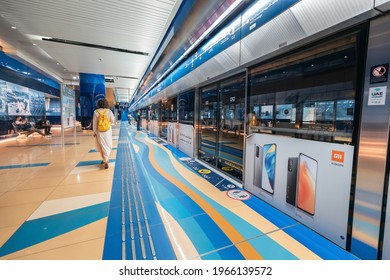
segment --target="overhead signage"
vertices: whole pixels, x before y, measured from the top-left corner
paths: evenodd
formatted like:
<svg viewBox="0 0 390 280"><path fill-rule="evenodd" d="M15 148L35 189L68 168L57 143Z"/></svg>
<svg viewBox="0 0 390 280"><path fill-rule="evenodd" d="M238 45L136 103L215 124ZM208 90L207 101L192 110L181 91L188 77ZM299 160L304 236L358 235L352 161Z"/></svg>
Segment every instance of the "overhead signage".
<svg viewBox="0 0 390 280"><path fill-rule="evenodd" d="M257 1L244 12L242 16L242 22L243 24L241 28L242 32L241 36L243 38L262 26L291 7L296 4L299 0L271 0L267 1Z"/></svg>

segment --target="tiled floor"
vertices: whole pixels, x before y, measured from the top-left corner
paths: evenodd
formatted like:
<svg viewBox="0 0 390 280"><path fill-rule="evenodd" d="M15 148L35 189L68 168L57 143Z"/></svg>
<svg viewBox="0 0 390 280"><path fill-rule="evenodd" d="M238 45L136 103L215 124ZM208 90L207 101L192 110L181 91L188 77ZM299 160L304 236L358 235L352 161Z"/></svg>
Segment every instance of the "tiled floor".
<svg viewBox="0 0 390 280"><path fill-rule="evenodd" d="M115 163L110 163L111 168L105 170L96 162L100 162L99 153L93 152L94 146L93 138L90 132L78 132L76 139L70 136L65 137L65 145L61 145L61 138L59 133L54 131L52 139L34 135L24 139L15 139L0 143L0 249L17 230L23 230L22 225L69 212L76 209L81 209L101 203L109 201ZM30 246L5 255L2 259L101 259L102 257L107 218L103 217L90 222L85 226L71 230L63 234L56 234L44 242L32 241ZM113 130L113 144L116 148L118 136L118 129ZM95 160L95 164L77 167L77 163ZM112 150L111 158L114 162L116 155L116 150ZM51 225L46 221L43 226L43 232L46 224ZM86 214L79 213L80 218ZM33 166L44 163L44 166Z"/></svg>

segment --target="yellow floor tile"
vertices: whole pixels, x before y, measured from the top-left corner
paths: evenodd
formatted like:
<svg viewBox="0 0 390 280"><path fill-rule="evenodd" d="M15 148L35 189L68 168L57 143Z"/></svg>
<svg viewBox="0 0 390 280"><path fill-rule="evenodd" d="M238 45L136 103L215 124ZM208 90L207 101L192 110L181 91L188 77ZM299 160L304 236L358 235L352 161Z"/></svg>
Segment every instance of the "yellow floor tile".
<svg viewBox="0 0 390 280"><path fill-rule="evenodd" d="M101 260L104 246L104 237L96 239L67 246L34 254L23 256L15 259L24 260L85 260Z"/></svg>
<svg viewBox="0 0 390 280"><path fill-rule="evenodd" d="M28 190L16 191L8 192L4 194L4 195L0 197L0 207L10 206L30 203L37 202L41 202L45 200L54 189L54 187L50 187L52 188L45 188Z"/></svg>
<svg viewBox="0 0 390 280"><path fill-rule="evenodd" d="M112 180L114 171L114 168L104 169L100 166L97 166L97 168L96 172L90 172L86 173L74 174L68 176L62 181L60 185L65 185L85 183L94 182L99 181Z"/></svg>
<svg viewBox="0 0 390 280"><path fill-rule="evenodd" d="M84 183L80 183L76 185L62 185L56 188L50 195L46 200L51 200L77 196L92 194L106 192L110 192L112 188L112 181L108 179L109 180Z"/></svg>
<svg viewBox="0 0 390 280"><path fill-rule="evenodd" d="M12 191L23 190L34 189L51 187L55 187L59 185L66 177L65 176L45 177L41 177L39 176L38 178L34 178L20 184L13 188L12 187Z"/></svg>
<svg viewBox="0 0 390 280"><path fill-rule="evenodd" d="M3 227L5 228L0 227L0 247L2 247L7 240L14 234L19 227L17 226L14 226L10 227Z"/></svg>
<svg viewBox="0 0 390 280"><path fill-rule="evenodd" d="M24 221L28 219L29 216L38 208L41 203L42 202L35 202L37 203L32 203L13 206L4 207L0 207L0 228L12 226L18 225L17 226L21 225Z"/></svg>
<svg viewBox="0 0 390 280"><path fill-rule="evenodd" d="M0 183L1 181L0 190L2 192L7 192L13 189L13 188L26 181L28 179L18 180L1 179L3 178L0 175Z"/></svg>

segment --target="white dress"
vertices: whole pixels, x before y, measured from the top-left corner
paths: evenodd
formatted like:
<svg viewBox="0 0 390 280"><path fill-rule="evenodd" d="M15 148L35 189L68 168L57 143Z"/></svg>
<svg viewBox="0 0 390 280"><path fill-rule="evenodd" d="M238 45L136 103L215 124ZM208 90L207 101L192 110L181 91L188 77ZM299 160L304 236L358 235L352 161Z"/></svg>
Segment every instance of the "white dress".
<svg viewBox="0 0 390 280"><path fill-rule="evenodd" d="M96 144L96 149L101 153L103 157L103 161L107 162L108 163L110 155L112 148L112 130L110 126L110 129L104 132L99 131L97 128L97 122L99 115L98 110L102 113L106 110L108 111L106 113L111 124L114 124L115 120L115 119L114 115L110 109L108 109L100 108L102 109L97 109L94 111L93 118L93 130L94 134L96 134L95 140Z"/></svg>

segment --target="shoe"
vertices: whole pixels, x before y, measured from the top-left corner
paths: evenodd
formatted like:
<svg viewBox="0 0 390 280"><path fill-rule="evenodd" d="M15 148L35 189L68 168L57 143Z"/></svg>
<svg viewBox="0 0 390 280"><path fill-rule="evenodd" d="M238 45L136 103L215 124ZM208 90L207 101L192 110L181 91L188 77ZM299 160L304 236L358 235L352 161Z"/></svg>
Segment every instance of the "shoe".
<svg viewBox="0 0 390 280"><path fill-rule="evenodd" d="M106 169L110 168L109 167L108 163L104 163L104 168Z"/></svg>

